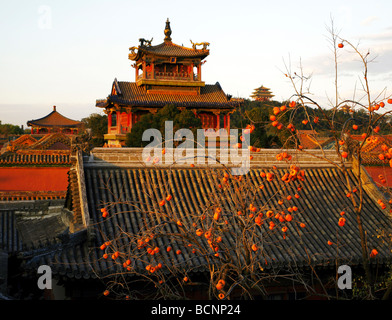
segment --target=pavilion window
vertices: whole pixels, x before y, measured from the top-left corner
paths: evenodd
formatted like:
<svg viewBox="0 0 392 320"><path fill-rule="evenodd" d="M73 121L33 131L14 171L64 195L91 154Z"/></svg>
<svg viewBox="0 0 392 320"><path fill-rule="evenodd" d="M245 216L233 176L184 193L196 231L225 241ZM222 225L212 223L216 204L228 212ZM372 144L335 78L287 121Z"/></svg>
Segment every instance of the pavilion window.
<svg viewBox="0 0 392 320"><path fill-rule="evenodd" d="M108 132L117 132L117 128L118 118L117 112L111 112L110 114L109 112L108 123Z"/></svg>
<svg viewBox="0 0 392 320"><path fill-rule="evenodd" d="M111 113L111 127L116 127L117 125L117 116L116 112L112 112L114 113Z"/></svg>
<svg viewBox="0 0 392 320"><path fill-rule="evenodd" d="M193 66L193 80L198 80L198 68L197 66Z"/></svg>
<svg viewBox="0 0 392 320"><path fill-rule="evenodd" d="M144 78L143 65L138 65L136 68L136 77L137 79L141 79Z"/></svg>

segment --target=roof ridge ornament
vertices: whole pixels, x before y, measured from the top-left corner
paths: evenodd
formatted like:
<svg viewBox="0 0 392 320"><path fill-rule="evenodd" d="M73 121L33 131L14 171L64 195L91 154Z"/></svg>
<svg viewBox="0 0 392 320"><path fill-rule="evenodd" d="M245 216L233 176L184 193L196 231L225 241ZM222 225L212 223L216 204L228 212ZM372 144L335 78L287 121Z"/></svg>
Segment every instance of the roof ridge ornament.
<svg viewBox="0 0 392 320"><path fill-rule="evenodd" d="M141 38L139 39L140 45L141 46L151 46L151 45L153 38L151 40L147 40L143 38Z"/></svg>
<svg viewBox="0 0 392 320"><path fill-rule="evenodd" d="M209 42L205 42L195 43L191 41L193 40L190 40L191 44L192 44L192 48L195 50L197 50L197 46L203 46L202 50L207 50L207 48L210 44Z"/></svg>
<svg viewBox="0 0 392 320"><path fill-rule="evenodd" d="M165 41L171 42L171 40L172 40L170 36L172 32L170 26L170 22L168 17L166 23L166 24L164 32L165 36L164 41L167 42Z"/></svg>

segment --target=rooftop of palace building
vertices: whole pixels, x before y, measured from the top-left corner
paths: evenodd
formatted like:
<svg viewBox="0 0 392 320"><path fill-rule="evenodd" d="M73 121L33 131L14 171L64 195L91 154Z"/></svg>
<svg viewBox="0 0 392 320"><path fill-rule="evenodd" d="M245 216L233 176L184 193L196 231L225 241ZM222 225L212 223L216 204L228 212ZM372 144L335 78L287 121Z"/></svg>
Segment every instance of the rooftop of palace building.
<svg viewBox="0 0 392 320"><path fill-rule="evenodd" d="M220 165L215 166L180 164L170 166L147 164L142 160L142 148L95 148L90 155L83 156L80 152L71 171L66 208L73 214L68 223L62 222L64 229L69 228L70 233L67 241L47 246L47 254L40 248L40 255L35 257L32 250L29 266L34 267L41 264L50 264L53 259L57 260L52 269L54 273L74 277L95 278L95 274L104 275L122 268L108 261L102 261L99 246L105 241L103 237L114 238L118 228L131 234L139 232L147 221L152 224L158 223L161 212L175 213L185 226L191 226L193 215L207 210L212 203L222 207L224 214L236 214L237 209L231 195L231 187L219 187L226 168ZM329 159L324 160L297 150L287 150L293 157L297 166L304 170L305 178L285 187L300 196L289 201L300 209L295 215L296 223L306 222L306 228L291 227L288 234L289 240L284 240L280 232L268 233L262 225L260 231L266 239L263 258L267 267L295 265L306 266L312 256L311 263L324 268L332 267L336 251L325 243L335 233L339 213L345 208L347 221L344 232L339 235L341 261L350 261L350 265L361 264L361 250L359 242L354 240L356 233L355 215L350 213L350 200L346 196L346 178L336 165L338 160L333 150L312 150ZM250 170L244 177L249 187L255 190L253 204L261 208L267 199L276 199L269 204L272 210L282 210L282 205L273 204L286 195L280 178L289 171L289 166L282 164L276 167L275 150L264 150L254 153L250 165ZM364 184L364 200L363 217L365 226L370 230L382 226L389 230L390 226L389 203L384 211L376 201L382 196L363 170L362 174L368 179ZM165 260L178 266L191 264L195 272L203 272L203 255L190 258L191 252L183 243L177 243L163 236L159 239L162 249L169 245L182 251L183 255L177 255L161 250ZM390 259L390 249L373 237L370 241L380 250L378 262ZM346 165L350 182L355 183L355 164L348 161ZM169 193L174 199L161 208L156 204ZM274 172L275 179L267 183L262 172ZM104 219L99 210L106 206L110 213L110 219ZM277 243L285 250L278 250L266 243ZM136 261L135 268L144 269L144 262ZM223 241L230 243L230 233L226 233ZM303 240L308 245L305 251ZM57 254L52 254L55 245ZM89 269L94 265L94 273ZM301 185L301 192L296 190Z"/></svg>

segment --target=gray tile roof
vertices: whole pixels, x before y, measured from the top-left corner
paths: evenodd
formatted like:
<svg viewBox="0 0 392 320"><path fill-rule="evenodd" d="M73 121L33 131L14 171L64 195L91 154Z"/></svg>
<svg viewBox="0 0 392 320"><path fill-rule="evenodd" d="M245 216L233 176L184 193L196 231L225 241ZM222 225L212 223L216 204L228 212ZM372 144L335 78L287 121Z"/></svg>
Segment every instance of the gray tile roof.
<svg viewBox="0 0 392 320"><path fill-rule="evenodd" d="M15 210L9 209L0 209L0 250L12 253L20 251L22 248L22 242L17 231L16 224Z"/></svg>
<svg viewBox="0 0 392 320"><path fill-rule="evenodd" d="M202 221L193 219L213 207L221 207L223 218L233 219L239 222L243 217L237 216L238 206L234 201L233 189L220 188L219 184L224 173L222 169L179 167L144 167L124 163L103 161L83 164L89 217L96 234L95 242L82 241L70 247L30 260L31 265L44 262L51 264L53 272L74 277L93 277L124 270L122 263L130 251L138 252L140 258L132 266L143 273L147 264L155 264L160 261L165 265L180 270L186 268L195 272L203 271L206 266L206 255L194 253L187 244L193 239L208 251L208 245L203 237L195 237L192 223L196 221L198 227L202 227ZM306 173L306 180L293 183L285 193L282 188L282 182L279 178L289 171L283 165L273 170L269 163L260 161L259 165L253 167L245 178L250 188L254 188L252 203L262 209L268 199L272 199L268 207L276 213L290 206L296 206L299 210L292 213L294 219L290 222L280 222L273 217L266 219L265 223L254 229L254 236L263 242L263 250L256 256L265 268L296 266L306 267L310 262L314 265L327 267L334 265L337 249L336 245L327 245L328 239L339 244L339 261L356 265L361 263L361 250L354 213L350 209L350 199L346 197L345 178L340 170L330 165L300 166ZM363 224L369 235L377 235L380 230L392 231L389 210L382 210L371 191L364 191ZM137 248L136 238L148 227L155 227L157 236L148 244L160 248L159 254L151 255ZM369 248L376 247L379 253L375 262L382 262L390 261L391 253L389 246L381 238L369 236ZM119 260L103 259L100 245L109 239L113 240L117 249L125 253ZM222 232L222 245L232 246L237 242L233 236L239 229L230 224L231 232ZM288 191L291 195L298 193L301 197L285 201L283 206L278 204L278 200L286 196ZM267 182L260 173L274 170L276 177L272 182ZM341 211L345 211L347 220L344 228L337 225ZM174 198L161 207L157 203L169 193ZM168 222L168 216L174 216L182 222L182 227ZM181 228L188 230L180 237L168 236L168 233L175 233ZM107 206L109 213L109 218L103 218L100 210ZM274 220L277 226L272 232L268 227L268 220ZM349 165L348 170L351 183L355 183L354 173ZM287 225L288 229L285 240L281 229L283 225ZM173 246L173 251L166 252L167 246ZM216 263L221 263L221 259L212 257ZM296 189L299 185L303 186L299 193ZM305 223L305 228L300 228L300 223ZM126 233L130 237L123 237L122 232ZM180 248L181 254L174 253ZM258 187L264 185L263 190Z"/></svg>
<svg viewBox="0 0 392 320"><path fill-rule="evenodd" d="M14 201L4 201L0 202L0 250L10 253L19 253L25 250L42 246L52 242L59 234L67 228L65 223L61 220L61 211L64 204L64 199L57 200Z"/></svg>

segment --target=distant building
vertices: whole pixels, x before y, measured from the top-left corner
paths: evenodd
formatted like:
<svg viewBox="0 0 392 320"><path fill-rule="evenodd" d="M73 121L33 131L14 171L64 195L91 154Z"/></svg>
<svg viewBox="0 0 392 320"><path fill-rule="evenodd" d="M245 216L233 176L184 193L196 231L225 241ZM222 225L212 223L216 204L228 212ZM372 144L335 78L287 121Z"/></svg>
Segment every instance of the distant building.
<svg viewBox="0 0 392 320"><path fill-rule="evenodd" d="M389 164L390 159L387 157L387 153L383 148L389 149L392 148L392 135L379 135L375 137L367 137L361 150L361 162L367 172L372 178L377 186L382 190L391 190L392 186L392 169ZM350 138L362 144L364 139L361 135L352 135ZM380 155L385 155L385 157L380 157Z"/></svg>
<svg viewBox="0 0 392 320"><path fill-rule="evenodd" d="M347 114L352 113L355 111L348 105L346 104L344 105L339 109L342 111Z"/></svg>
<svg viewBox="0 0 392 320"><path fill-rule="evenodd" d="M44 135L41 139L37 140L26 134L13 141L11 141L5 146L4 151L0 156L0 201L8 201L65 199L68 183L68 172L71 165L71 161L70 157L72 140L71 136L59 133Z"/></svg>
<svg viewBox="0 0 392 320"><path fill-rule="evenodd" d="M335 147L333 137L320 135L319 133L314 130L297 130L297 138L300 145L305 149L330 149Z"/></svg>
<svg viewBox="0 0 392 320"><path fill-rule="evenodd" d="M259 86L261 87L255 89L250 97L255 101L269 101L275 96L271 93L270 89L263 86Z"/></svg>
<svg viewBox="0 0 392 320"><path fill-rule="evenodd" d="M103 108L108 117L108 132L105 136L109 146L120 146L124 144L126 134L131 131L133 125L140 120L141 116L148 113L155 113L161 108L169 104L177 106L179 109L184 108L191 110L196 116L201 119L203 128L216 130L222 128L230 129L230 115L234 110L239 101L233 99L223 91L219 83L207 84L202 80L202 67L204 60L209 54L208 42L192 43L192 48L181 46L173 43L171 37L171 29L169 20L167 20L164 32L165 36L164 42L153 47L150 41L139 39L140 43L139 47L130 47L129 59L135 63L131 66L135 68L135 82L121 81L114 80L110 94L107 98L96 101L96 107Z"/></svg>
<svg viewBox="0 0 392 320"><path fill-rule="evenodd" d="M28 121L27 126L31 127L31 134L41 134L54 133L58 132L66 134L78 134L83 124L82 122L70 119L66 117L61 114L56 110L56 106L53 106L53 111L44 117L37 119Z"/></svg>
<svg viewBox="0 0 392 320"><path fill-rule="evenodd" d="M391 159L386 156L387 152L382 149L385 148L388 150L392 147L392 135L378 135L376 138L368 137L365 142L363 136L359 135L350 135L349 138L355 145L363 144L361 151L361 164L377 186L379 188L384 191L392 189L392 169L388 163ZM298 143L305 149L309 150L324 149L322 150L334 149L336 144L335 139L331 136L320 135L319 133L314 130L297 130L297 135ZM381 156L379 155L385 155L385 157Z"/></svg>

